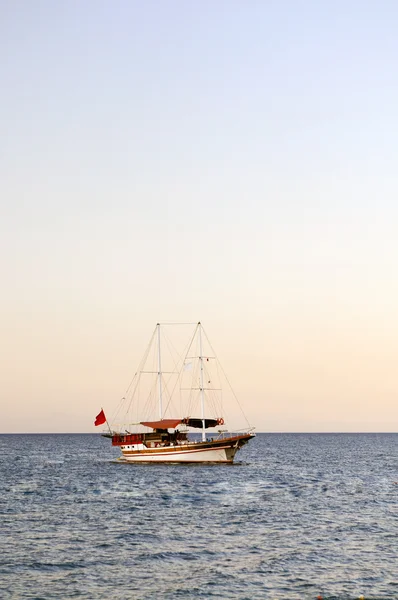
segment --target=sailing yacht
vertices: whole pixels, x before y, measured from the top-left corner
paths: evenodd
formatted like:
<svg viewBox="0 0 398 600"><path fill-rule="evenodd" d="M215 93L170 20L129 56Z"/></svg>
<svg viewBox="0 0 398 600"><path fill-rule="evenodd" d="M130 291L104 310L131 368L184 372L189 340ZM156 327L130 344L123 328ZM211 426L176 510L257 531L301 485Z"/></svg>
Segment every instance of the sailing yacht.
<svg viewBox="0 0 398 600"><path fill-rule="evenodd" d="M225 428L225 402L221 379L228 381L217 359L200 321L192 327L187 341L179 348L169 334L171 325L176 327L189 324L157 324L140 366L119 406L111 423L107 422L103 409L96 419L95 425L106 423L109 431L102 434L112 440L112 445L120 447L121 453L120 461L138 463L232 463L238 450L256 435L248 423L246 429L230 432ZM166 351L168 355L167 363L164 358ZM237 399L229 386L237 405Z"/></svg>

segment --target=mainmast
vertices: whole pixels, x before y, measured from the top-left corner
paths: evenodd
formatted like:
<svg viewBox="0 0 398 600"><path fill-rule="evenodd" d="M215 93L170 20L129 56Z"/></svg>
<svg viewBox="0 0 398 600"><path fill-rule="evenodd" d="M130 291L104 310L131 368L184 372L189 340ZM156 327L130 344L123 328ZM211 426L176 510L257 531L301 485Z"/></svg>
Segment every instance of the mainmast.
<svg viewBox="0 0 398 600"><path fill-rule="evenodd" d="M200 351L199 349L200 357L199 355L200 365L200 393L201 397L202 429L202 441L206 441L206 436L205 413L204 390L204 383L203 374L204 370L203 365L202 340L201 323L199 321L198 325L199 335L199 345Z"/></svg>
<svg viewBox="0 0 398 600"><path fill-rule="evenodd" d="M159 400L159 417L161 421L163 416L162 403L162 382L161 359L161 346L160 327L160 323L157 323L158 337L158 378Z"/></svg>

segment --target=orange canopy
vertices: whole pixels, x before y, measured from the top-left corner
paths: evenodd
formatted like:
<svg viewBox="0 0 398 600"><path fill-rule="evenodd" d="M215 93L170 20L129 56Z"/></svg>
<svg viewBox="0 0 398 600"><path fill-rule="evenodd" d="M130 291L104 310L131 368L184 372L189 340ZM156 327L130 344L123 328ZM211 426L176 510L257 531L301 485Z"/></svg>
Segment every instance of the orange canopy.
<svg viewBox="0 0 398 600"><path fill-rule="evenodd" d="M174 428L181 423L181 419L165 419L163 420L156 421L150 422L141 422L142 425L148 427L155 429L163 429Z"/></svg>

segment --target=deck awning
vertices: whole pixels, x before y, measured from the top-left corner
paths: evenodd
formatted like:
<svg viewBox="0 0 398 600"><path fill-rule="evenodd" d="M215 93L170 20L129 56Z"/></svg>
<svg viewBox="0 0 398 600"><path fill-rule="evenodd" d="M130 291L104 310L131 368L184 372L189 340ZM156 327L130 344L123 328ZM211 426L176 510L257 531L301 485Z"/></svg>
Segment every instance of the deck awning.
<svg viewBox="0 0 398 600"><path fill-rule="evenodd" d="M182 420L182 423L190 427L197 428L202 428L203 424L202 419L198 418L187 418ZM220 424L220 419L205 419L205 428L215 427Z"/></svg>
<svg viewBox="0 0 398 600"><path fill-rule="evenodd" d="M203 423L201 418L185 418L183 419L165 419L156 421L140 422L141 425L155 429L160 429L164 430L176 428L180 424L195 428L201 429L203 427ZM205 419L205 429L225 424L224 423L223 419Z"/></svg>
<svg viewBox="0 0 398 600"><path fill-rule="evenodd" d="M144 426L149 427L153 429L164 429L164 430L177 427L182 421L181 419L162 419L164 420L145 422L141 422L140 424Z"/></svg>

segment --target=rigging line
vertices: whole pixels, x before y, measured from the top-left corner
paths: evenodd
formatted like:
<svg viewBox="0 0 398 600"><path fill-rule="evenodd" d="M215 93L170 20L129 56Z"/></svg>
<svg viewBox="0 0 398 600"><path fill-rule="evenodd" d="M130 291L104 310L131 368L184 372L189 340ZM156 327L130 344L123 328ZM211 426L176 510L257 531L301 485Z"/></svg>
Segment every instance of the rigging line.
<svg viewBox="0 0 398 600"><path fill-rule="evenodd" d="M128 387L125 394L126 398L131 388L135 380L136 380L135 385L131 392L130 400L127 405L124 415L124 419L128 420L128 416L131 410L131 406L134 398L136 397L137 389L140 383L141 375L142 370L148 358L149 353L153 344L153 340L155 336L156 332L156 328L155 328L146 349L144 354L139 364L138 369Z"/></svg>
<svg viewBox="0 0 398 600"><path fill-rule="evenodd" d="M164 410L163 413L162 418L166 415L169 408L172 403L173 398L175 390L179 380L179 376L177 376L176 380L173 385L170 393L169 388L169 383L171 380L171 376L168 381L165 381L165 388L168 395L168 400Z"/></svg>
<svg viewBox="0 0 398 600"><path fill-rule="evenodd" d="M196 410L196 405L200 396L197 392L196 385L200 378L200 366L199 361L197 361L193 370L191 378L191 383L190 392L188 396L188 415L193 414Z"/></svg>
<svg viewBox="0 0 398 600"><path fill-rule="evenodd" d="M190 342L191 336L189 337L187 342L182 346L182 350L178 350L175 346L171 338L167 336L166 332L163 333L165 342L168 344L170 355L174 363L174 367L180 372L179 364L182 364L186 360Z"/></svg>
<svg viewBox="0 0 398 600"><path fill-rule="evenodd" d="M223 391L221 388L220 395L220 401L219 399L220 406L219 411L220 409L220 417L223 417ZM220 381L221 383L220 368L219 361L216 360L216 368L218 381Z"/></svg>
<svg viewBox="0 0 398 600"><path fill-rule="evenodd" d="M177 350L175 346L170 338L166 336L165 332L163 332L163 339L169 353L169 355L173 364L173 369L179 373L180 369L179 364L182 363L182 352Z"/></svg>
<svg viewBox="0 0 398 600"><path fill-rule="evenodd" d="M166 371L162 370L162 374L171 375L175 375L179 373L178 371ZM158 371L156 370L152 371L141 371L142 374L158 374Z"/></svg>
<svg viewBox="0 0 398 600"><path fill-rule="evenodd" d="M200 362L198 359L192 370L191 381L191 388L190 393L187 400L188 401L187 408L188 416L192 413L195 407L195 396L193 388L193 382L198 381L200 368ZM193 348L194 342L196 342L196 349L194 353L197 359L198 355L198 334L199 324L197 324L193 333L191 341L187 351L188 356Z"/></svg>
<svg viewBox="0 0 398 600"><path fill-rule="evenodd" d="M117 405L115 410L113 412L110 421L111 424L114 425L116 418L123 405L126 401L126 397L122 397Z"/></svg>
<svg viewBox="0 0 398 600"><path fill-rule="evenodd" d="M150 350L153 343L153 340L156 333L156 328L155 328L148 344L145 352L144 355L139 364L138 369L128 387L126 391L125 395L127 395L130 388L137 373L141 372L144 366L148 356Z"/></svg>
<svg viewBox="0 0 398 600"><path fill-rule="evenodd" d="M184 398L184 394L182 392L182 382L184 377L185 371L185 364L187 357L194 335L194 333L192 333L192 329L189 330L189 335L187 335L187 341L182 345L182 349L179 355L179 373L176 379L175 383L169 403L170 404L174 395L175 391L178 385L178 414L186 416L187 412L187 408L186 403L183 402ZM197 323L192 323L191 326L195 325L194 332L196 329Z"/></svg>
<svg viewBox="0 0 398 600"><path fill-rule="evenodd" d="M165 395L168 399L167 403L162 413L161 418L166 414L171 401L171 396L169 390L169 384L173 375L178 371L178 363L179 357L175 358L175 354L179 355L177 351L171 340L166 334L162 328L162 344L163 348L166 347L168 354L169 358L173 364L172 365L172 371L167 372L162 370L162 376L164 388ZM169 376L167 379L163 376L167 373Z"/></svg>
<svg viewBox="0 0 398 600"><path fill-rule="evenodd" d="M140 363L139 364L139 375L138 380L131 396L131 398L129 404L128 404L126 413L128 414L130 412L132 403L141 378L141 374L144 367L148 358L150 351L153 345L153 341L155 337L156 333L156 326L148 344L146 350L142 359Z"/></svg>
<svg viewBox="0 0 398 600"><path fill-rule="evenodd" d="M145 389L145 397L143 394L143 398L142 408L140 408L141 413L141 421L145 416L145 420L150 420L155 411L158 400L157 392L158 388L158 378L151 379L151 377L148 382L148 385ZM152 352L148 359L143 366L151 370L157 374L159 372L157 339L158 327L155 328L154 337L155 341L153 341L151 348Z"/></svg>
<svg viewBox="0 0 398 600"><path fill-rule="evenodd" d="M197 325L197 322L179 322L167 321L163 321L158 324L160 325Z"/></svg>
<svg viewBox="0 0 398 600"><path fill-rule="evenodd" d="M137 412L137 420L150 420L151 415L152 415L156 405L156 396L157 382L155 378L146 394L145 399L141 408L140 409L140 414L139 418Z"/></svg>
<svg viewBox="0 0 398 600"><path fill-rule="evenodd" d="M165 382L164 386L165 386L166 393L168 394L168 401L165 408L163 412L162 418L165 416L168 410L170 405L172 405L174 409L174 407L172 402L173 396L174 391L177 384L177 382L175 382L173 387L171 393L169 392L168 383L169 382Z"/></svg>
<svg viewBox="0 0 398 600"><path fill-rule="evenodd" d="M175 388L179 380L176 381L171 394L170 393L170 383L172 380L173 376L180 373L181 369L179 365L182 364L182 358L183 354L176 349L175 346L170 338L163 329L161 329L162 337L162 344L163 348L166 348L166 353L173 364L172 367L173 371L161 371L162 379L164 387L165 397L166 399L168 396L168 401L163 412L163 416L165 415L170 405ZM150 391L149 395L145 404L144 409L149 416L149 420L151 416L151 411L150 409L154 407L156 394L155 391L156 381ZM158 370L154 365L152 373L158 373ZM167 379L164 375L166 374L170 376ZM185 344L184 353L187 346ZM155 361L155 352L154 354L154 363Z"/></svg>
<svg viewBox="0 0 398 600"><path fill-rule="evenodd" d="M214 379L213 375L215 375L213 367L213 362L218 362L211 360L217 358L211 355L209 346L207 344L203 346L202 359L203 357L202 364L204 374L204 378L209 385ZM207 407L210 412L220 416L219 411L219 400L217 392L222 390L216 386L212 384L209 388L207 385L203 388L205 392L205 396Z"/></svg>
<svg viewBox="0 0 398 600"><path fill-rule="evenodd" d="M203 388L204 390L211 391L219 391L223 388L204 387ZM191 388L182 388L182 390L188 391L192 389L197 390L203 389L199 387L195 388L189 387Z"/></svg>
<svg viewBox="0 0 398 600"><path fill-rule="evenodd" d="M185 365L188 356L191 350L193 342L196 336L196 333L198 328L198 324L196 322L193 332L192 332L184 349L184 354L181 367L180 375L178 379L178 383L180 384L179 394L180 400L180 413L182 414L189 415L190 409L189 402L190 398L188 397L185 403L183 401L186 395L182 393L182 384L183 378L189 380L189 376L188 372L185 376ZM192 374L191 376L191 382L192 380Z"/></svg>
<svg viewBox="0 0 398 600"><path fill-rule="evenodd" d="M221 387L216 387L211 384L211 387L205 388L207 391L207 398L209 406L218 416L223 416L219 414L219 400L217 392L222 390L221 383L219 375L217 379ZM207 360L204 364L205 379L210 384L214 378L211 365L214 361ZM218 361L215 359L216 366ZM206 357L207 359L210 357Z"/></svg>
<svg viewBox="0 0 398 600"><path fill-rule="evenodd" d="M181 367L179 370L179 374L176 380L175 384L169 397L168 402L164 411L165 415L167 411L174 393L175 389L177 385L181 380L183 371L182 366L184 364L187 355L195 338L196 332L198 328L198 324L196 324L195 330L189 339L179 357L179 362L181 363ZM177 369L177 362L175 365ZM180 401L181 403L181 398Z"/></svg>
<svg viewBox="0 0 398 600"><path fill-rule="evenodd" d="M238 399L226 374L220 362L218 360L220 367L220 368L228 384L237 404L248 426L251 427L251 426L248 420ZM202 332L203 332L208 343L213 353L216 355L206 333L202 326Z"/></svg>

